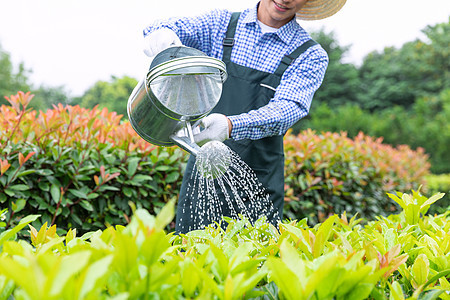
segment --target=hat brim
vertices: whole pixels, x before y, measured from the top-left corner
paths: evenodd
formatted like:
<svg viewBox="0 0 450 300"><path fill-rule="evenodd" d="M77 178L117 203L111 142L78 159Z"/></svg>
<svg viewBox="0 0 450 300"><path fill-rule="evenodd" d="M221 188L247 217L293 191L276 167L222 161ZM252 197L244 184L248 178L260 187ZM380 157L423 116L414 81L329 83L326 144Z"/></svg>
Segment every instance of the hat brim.
<svg viewBox="0 0 450 300"><path fill-rule="evenodd" d="M300 20L318 20L326 18L333 15L339 11L343 7L347 0L309 0L296 14L296 18Z"/></svg>

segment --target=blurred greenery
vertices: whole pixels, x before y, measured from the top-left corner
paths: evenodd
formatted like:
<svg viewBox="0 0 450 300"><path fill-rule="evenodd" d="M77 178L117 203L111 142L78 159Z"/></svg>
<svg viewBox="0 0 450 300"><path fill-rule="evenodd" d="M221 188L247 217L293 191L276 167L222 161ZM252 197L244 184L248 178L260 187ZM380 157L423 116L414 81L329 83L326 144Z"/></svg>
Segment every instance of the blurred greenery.
<svg viewBox="0 0 450 300"><path fill-rule="evenodd" d="M111 82L102 81L98 81L80 97L74 98L70 105L79 105L86 108L92 108L97 105L101 108L107 107L109 111L114 111L124 116L124 120L128 118L126 109L127 105L127 100L137 83L136 79L126 76L119 78L111 75Z"/></svg>

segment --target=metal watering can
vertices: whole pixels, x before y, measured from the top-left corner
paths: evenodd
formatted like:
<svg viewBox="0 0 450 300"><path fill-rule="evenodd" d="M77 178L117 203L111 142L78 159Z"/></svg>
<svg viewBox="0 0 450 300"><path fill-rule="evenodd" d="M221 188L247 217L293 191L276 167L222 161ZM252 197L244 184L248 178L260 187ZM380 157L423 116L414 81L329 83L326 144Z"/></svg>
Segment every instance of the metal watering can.
<svg viewBox="0 0 450 300"><path fill-rule="evenodd" d="M215 107L219 100L222 92L222 86L227 77L226 66L221 60L207 56L202 52L193 48L182 46L176 46L163 50L153 59L146 77L139 82L128 99L127 112L131 125L141 138L153 144L161 146L169 146L176 145L196 156L200 148L194 141L191 122L196 121L204 117Z"/></svg>

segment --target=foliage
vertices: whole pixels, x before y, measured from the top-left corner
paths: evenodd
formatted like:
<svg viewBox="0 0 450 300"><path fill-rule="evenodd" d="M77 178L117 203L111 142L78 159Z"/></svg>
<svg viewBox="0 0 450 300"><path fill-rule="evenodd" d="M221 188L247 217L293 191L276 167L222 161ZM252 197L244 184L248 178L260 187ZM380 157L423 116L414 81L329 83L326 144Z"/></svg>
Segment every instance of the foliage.
<svg viewBox="0 0 450 300"><path fill-rule="evenodd" d="M334 212L346 211L351 214L357 213L361 216L367 218L371 216L389 213L398 209L385 199L384 194L393 190L407 191L424 183L424 177L428 172L429 167L428 158L421 149L414 151L405 145L394 148L390 145L382 144L380 139L375 139L360 133L353 140L347 137L346 132L341 134L325 132L317 136L314 131L306 130L296 136L289 134L285 136L285 155L286 159L285 182L287 187L285 197L285 216L293 219L297 218L306 217L312 222L322 221Z"/></svg>
<svg viewBox="0 0 450 300"><path fill-rule="evenodd" d="M96 82L93 86L86 91L83 96L78 99L74 99L73 104L78 104L83 107L88 108L93 108L98 105L101 109L107 107L109 111L114 111L122 115L127 119L127 113L126 109L127 105L127 101L130 95L137 84L137 80L127 76L120 78L113 76L111 78L111 82L101 81Z"/></svg>
<svg viewBox="0 0 450 300"><path fill-rule="evenodd" d="M383 142L394 146L404 144L409 145L412 149L423 148L430 157L431 171L435 173L444 173L450 171L450 154L448 150L450 146L450 104L450 89L445 89L438 95L429 96L418 99L409 110L399 107L392 108L372 113L353 105L340 106L332 109L329 105L323 104L313 107L309 118L301 121L294 130L297 133L303 129L310 128L319 132L324 131L340 132L345 131L352 139L361 131L368 135L376 137L383 137Z"/></svg>
<svg viewBox="0 0 450 300"><path fill-rule="evenodd" d="M312 34L312 37L321 45L328 54L329 58L329 62L323 82L321 86L314 95L314 103L326 103L329 105L334 107L351 103L358 103L358 94L360 83L359 75L356 66L344 62L345 56L350 47L343 47L338 44L333 32L327 34L322 31Z"/></svg>
<svg viewBox="0 0 450 300"><path fill-rule="evenodd" d="M9 213L6 217L6 228L13 226L25 215L39 213L42 221L52 225L56 223L62 231L76 226L81 230L88 231L102 229L108 224L126 224L131 213L129 201L133 201L137 207L144 207L154 214L170 199L176 195L173 191L179 190L178 183L185 158L183 152L176 148L157 148L147 143L137 136L128 122L121 122L120 116L105 109L94 108L90 110L76 106L64 106L60 104L47 112L37 112L27 108L33 96L28 93L20 93L7 98L11 106L0 106L0 181L0 206L7 205Z"/></svg>
<svg viewBox="0 0 450 300"><path fill-rule="evenodd" d="M60 103L64 105L66 104L70 104L71 100L69 93L65 90L64 86L53 87L42 85L38 88L31 89L35 95L32 102L30 103L30 107L38 111L40 110L45 111L48 109L53 108L53 105L57 105Z"/></svg>
<svg viewBox="0 0 450 300"><path fill-rule="evenodd" d="M30 85L27 78L30 71L26 69L23 63L18 64L16 71L12 63L10 54L2 49L0 44L0 105L5 104L6 102L3 97L8 96L15 93L20 90L30 90Z"/></svg>
<svg viewBox="0 0 450 300"><path fill-rule="evenodd" d="M307 119L303 119L293 127L293 132L297 134L307 129L311 129L320 132L324 131L337 132L345 131L349 137L355 137L361 132L367 134L371 132L372 128L379 120L374 114L369 113L358 106L349 104L332 107L326 103L320 103L320 104L312 106L310 115Z"/></svg>
<svg viewBox="0 0 450 300"><path fill-rule="evenodd" d="M60 104L45 113L27 109L33 95L21 93L7 98L12 106L1 106L0 141L0 206L9 208L5 222L8 229L24 215L40 213L42 220L50 225L57 224L60 231L75 227L85 231L100 229L109 224L127 224L131 212L128 202L133 201L138 208L143 207L155 214L169 200L177 196L187 155L177 147L166 148L153 146L138 137L128 122L121 122L121 116L96 107L91 110L80 107ZM406 146L398 151L362 135L356 142L337 135L327 134L328 140L307 131L303 135L295 136L288 134L285 139L286 151L286 196L285 216L294 219L307 215L312 223L321 220L330 212L347 210L352 213L359 212L367 218L386 208L382 199L378 205L373 202L382 198L381 193L395 188L401 191L414 187L406 182L420 183L428 165L423 153L410 151ZM353 143L361 148L351 150ZM34 223L35 228L42 225ZM405 164L400 159L407 159Z"/></svg>
<svg viewBox="0 0 450 300"><path fill-rule="evenodd" d="M32 72L30 69L25 68L24 63L20 63L16 68L16 71L11 61L10 54L2 49L0 45L0 105L8 103L3 97L17 93L17 91L26 90L32 91L35 95L33 102L29 104L29 107L38 110L45 110L52 107L53 104L64 103L68 103L70 97L63 87L50 87L42 85L38 88L37 88L30 82L29 77Z"/></svg>
<svg viewBox="0 0 450 300"><path fill-rule="evenodd" d="M229 224L225 231L218 225L181 235L166 234L164 230L174 217L174 201L170 201L155 218L142 208L135 211L130 224L87 233L79 238L75 229L62 236L58 235L56 227L45 224L39 229L29 225L31 242L14 238L15 228L0 235L0 295L5 299L12 297L16 299L192 299L413 299L449 299L450 256L449 213L436 216L425 216L427 208L443 195L437 194L428 199L413 190L412 194L390 195L404 207L420 203L419 209L379 218L361 227L361 219L352 218L348 220L346 214L331 216L322 223L310 228L304 220L281 223L278 230L262 218L252 225L246 220L226 220ZM37 216L29 216L17 226L22 228Z"/></svg>
<svg viewBox="0 0 450 300"><path fill-rule="evenodd" d="M385 48L382 53L373 52L368 55L359 69L361 84L361 92L358 98L363 108L371 110L388 108L397 105L404 107L411 107L418 98L433 94L437 94L450 86L450 59L448 47L450 32L450 18L449 22L426 27L423 31L429 41L418 40L404 44L399 50L392 47Z"/></svg>
<svg viewBox="0 0 450 300"><path fill-rule="evenodd" d="M442 174L440 175L430 174L425 177L426 183L426 191L423 193L426 195L433 195L439 191L443 191L446 195L440 202L439 206L436 205L432 207L432 213L443 213L450 210L450 174Z"/></svg>

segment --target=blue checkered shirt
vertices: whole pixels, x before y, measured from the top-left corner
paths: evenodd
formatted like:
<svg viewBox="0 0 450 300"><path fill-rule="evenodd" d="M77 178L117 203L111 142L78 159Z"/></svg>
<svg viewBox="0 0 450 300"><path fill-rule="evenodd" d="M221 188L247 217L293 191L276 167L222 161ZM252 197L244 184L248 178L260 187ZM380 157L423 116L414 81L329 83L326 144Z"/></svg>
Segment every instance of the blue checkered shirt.
<svg viewBox="0 0 450 300"><path fill-rule="evenodd" d="M258 139L269 136L282 135L295 123L308 114L312 99L315 92L321 84L328 64L328 55L319 44L311 47L292 63L284 73L273 97L266 106L239 115L227 116L233 124L231 136L234 140L247 139ZM236 29L235 42L231 56L231 61L240 65L262 71L272 73L276 70L281 60L285 54L289 54L310 38L309 34L296 22L295 18L275 32L263 34L257 22L257 6L242 12ZM197 17L175 18L164 21L158 21L144 29L144 36L162 27L170 28L176 33L184 45L198 49L210 56L221 59L223 54L223 42L231 15L228 10L215 10Z"/></svg>

